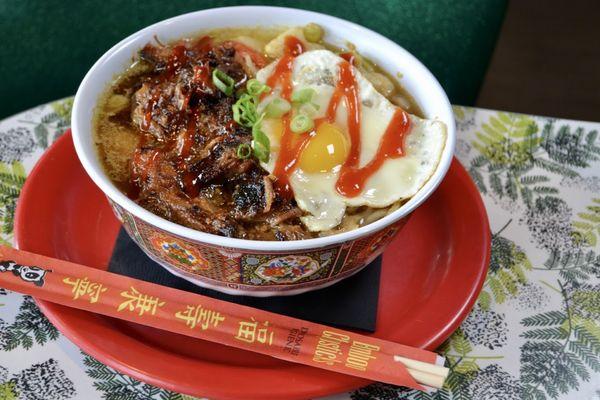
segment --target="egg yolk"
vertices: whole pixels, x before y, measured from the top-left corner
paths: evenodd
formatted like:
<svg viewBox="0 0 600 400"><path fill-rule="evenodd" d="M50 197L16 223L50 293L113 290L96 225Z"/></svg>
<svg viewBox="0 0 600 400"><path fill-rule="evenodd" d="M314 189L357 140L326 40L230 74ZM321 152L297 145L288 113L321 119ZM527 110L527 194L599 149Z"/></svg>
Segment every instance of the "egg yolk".
<svg viewBox="0 0 600 400"><path fill-rule="evenodd" d="M348 155L349 149L348 141L344 132L334 125L326 122L319 125L316 132L311 133L311 138L308 144L302 152L298 165L302 170L308 173L329 172L334 168L343 164Z"/></svg>

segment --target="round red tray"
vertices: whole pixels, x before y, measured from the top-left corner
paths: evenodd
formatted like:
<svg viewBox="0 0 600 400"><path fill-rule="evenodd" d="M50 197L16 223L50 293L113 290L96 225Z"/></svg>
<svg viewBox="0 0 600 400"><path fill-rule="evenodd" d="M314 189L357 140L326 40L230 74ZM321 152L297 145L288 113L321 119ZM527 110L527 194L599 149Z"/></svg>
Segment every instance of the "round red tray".
<svg viewBox="0 0 600 400"><path fill-rule="evenodd" d="M455 160L443 182L430 199L417 209L405 227L384 253L376 331L373 336L422 348L435 349L457 328L473 306L486 276L490 250L490 234L486 212L478 191L462 166ZM191 395L222 399L237 398L272 399L304 399L346 391L370 383L364 380L291 363L252 353L38 300L41 310L61 332L90 355L121 372L154 385ZM46 152L28 177L19 200L15 220L15 239L20 249L79 263L106 270L120 225L111 210L105 197L86 175L75 153L70 134L66 133Z"/></svg>

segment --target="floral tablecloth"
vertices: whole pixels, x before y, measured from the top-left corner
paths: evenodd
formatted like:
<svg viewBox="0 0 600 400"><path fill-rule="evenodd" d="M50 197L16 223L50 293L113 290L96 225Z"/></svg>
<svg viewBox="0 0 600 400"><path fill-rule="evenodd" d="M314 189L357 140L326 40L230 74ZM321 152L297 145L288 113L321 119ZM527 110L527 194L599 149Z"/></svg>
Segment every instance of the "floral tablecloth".
<svg viewBox="0 0 600 400"><path fill-rule="evenodd" d="M487 279L476 306L462 325L441 348L452 371L444 389L432 394L426 394L377 383L330 399L409 399L413 400L494 399L600 399L600 137L600 123L572 121L455 106L458 129L457 156L469 172L483 195L492 228L492 255ZM61 399L192 399L188 396L163 390L137 381L115 371L83 353L56 330L39 311L32 299L0 288L0 399L56 400ZM11 243L15 205L27 175L45 149L69 126L71 102L70 98L35 108L0 122L0 242Z"/></svg>

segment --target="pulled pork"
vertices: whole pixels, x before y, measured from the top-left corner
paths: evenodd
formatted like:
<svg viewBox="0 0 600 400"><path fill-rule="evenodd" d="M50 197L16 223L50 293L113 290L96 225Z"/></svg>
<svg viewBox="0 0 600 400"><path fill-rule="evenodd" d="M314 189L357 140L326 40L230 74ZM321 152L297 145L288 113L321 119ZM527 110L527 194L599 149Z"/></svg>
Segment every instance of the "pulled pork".
<svg viewBox="0 0 600 400"><path fill-rule="evenodd" d="M231 110L236 98L223 94L212 82L212 72L216 67L234 79L236 90L244 86L253 71L265 64L262 56L236 42L214 43L208 36L191 41L181 41L172 45L146 45L139 54L140 62L146 65L145 72L134 79L126 79L118 90L131 96L130 114L113 117L123 119L140 133L140 142L132 158L131 165L129 196L139 204L150 211L173 222L198 230L229 237L262 240L292 240L313 237L298 220L302 213L293 200L278 196L271 179L255 158L242 159L237 156L237 147L243 143L250 144L252 139L251 131L233 121Z"/></svg>

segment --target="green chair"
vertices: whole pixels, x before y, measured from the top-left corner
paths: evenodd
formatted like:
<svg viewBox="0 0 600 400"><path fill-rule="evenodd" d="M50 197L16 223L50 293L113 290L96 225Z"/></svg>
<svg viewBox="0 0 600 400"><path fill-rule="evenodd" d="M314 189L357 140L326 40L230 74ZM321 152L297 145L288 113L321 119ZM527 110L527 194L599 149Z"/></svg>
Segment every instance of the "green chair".
<svg viewBox="0 0 600 400"><path fill-rule="evenodd" d="M154 22L180 14L206 8L244 4L259 4L298 7L334 15L360 24L387 36L420 58L441 82L453 103L469 105L474 102L496 40L505 10L506 0L345 0L310 0L304 1L280 0L248 1L210 0L206 1L162 0L142 0L129 2L116 0L66 2L61 0L34 0L16 1L0 0L0 35L2 42L0 49L0 119L25 109L56 99L74 94L81 79L94 62L110 47L128 35Z"/></svg>

